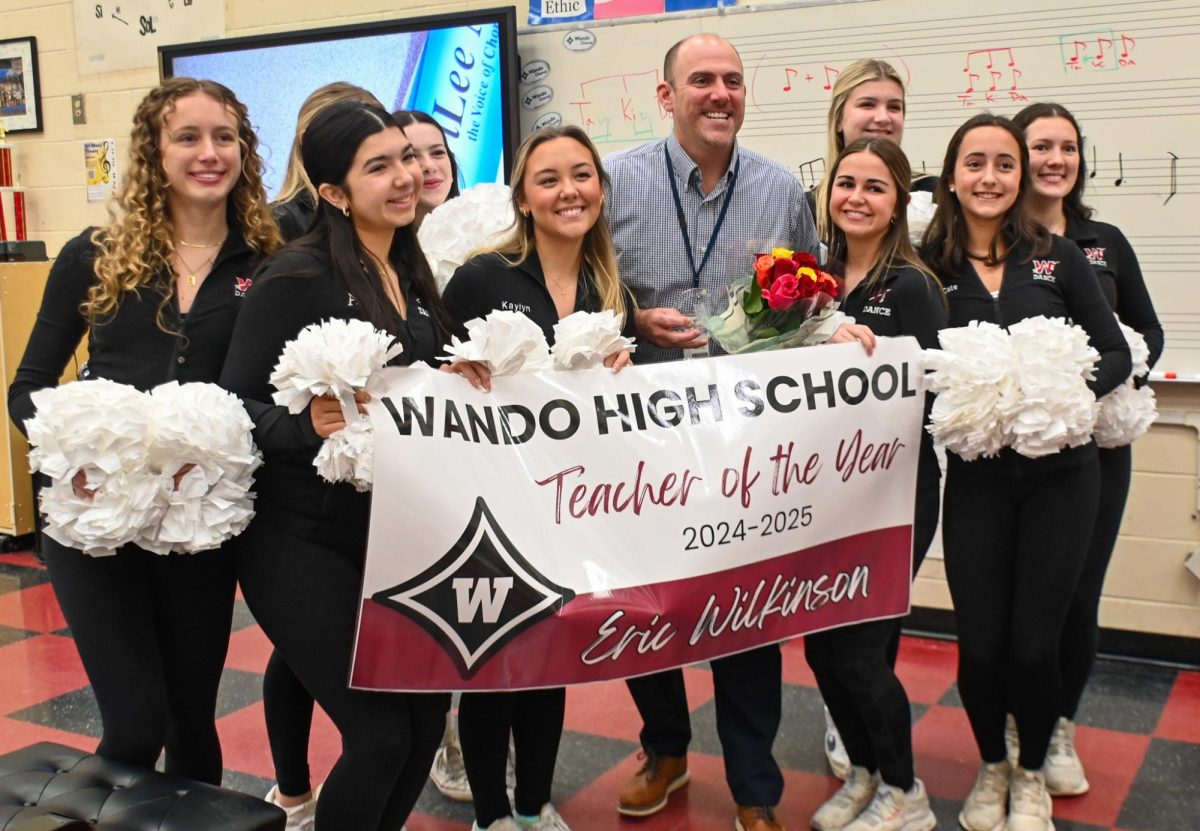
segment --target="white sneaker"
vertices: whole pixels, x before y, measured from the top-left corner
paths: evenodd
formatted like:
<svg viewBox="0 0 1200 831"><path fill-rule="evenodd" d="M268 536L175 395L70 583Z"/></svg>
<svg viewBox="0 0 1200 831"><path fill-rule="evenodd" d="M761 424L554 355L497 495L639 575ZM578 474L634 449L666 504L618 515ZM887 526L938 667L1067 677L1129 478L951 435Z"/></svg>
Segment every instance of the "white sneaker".
<svg viewBox="0 0 1200 831"><path fill-rule="evenodd" d="M1046 787L1051 796L1075 796L1087 793L1090 787L1080 758L1074 746L1075 724L1066 718L1060 717L1050 741L1044 768Z"/></svg>
<svg viewBox="0 0 1200 831"><path fill-rule="evenodd" d="M878 774L872 774L862 767L852 766L844 784L833 796L817 809L812 818L810 826L817 831L837 831L843 828L858 816L871 801L879 784Z"/></svg>
<svg viewBox="0 0 1200 831"><path fill-rule="evenodd" d="M299 805L288 807L283 806L278 800L278 785L273 785L263 799L268 802L284 810L287 816L285 827L285 831L314 831L315 825L315 814L316 798L311 798Z"/></svg>
<svg viewBox="0 0 1200 831"><path fill-rule="evenodd" d="M824 742L825 755L830 768L836 778L845 782L852 766L836 725L832 718L828 707L824 707L824 712L826 727Z"/></svg>
<svg viewBox="0 0 1200 831"><path fill-rule="evenodd" d="M495 821L485 828L480 827L477 822L472 824L472 831L523 831L522 827L513 816L507 816Z"/></svg>
<svg viewBox="0 0 1200 831"><path fill-rule="evenodd" d="M1007 761L981 765L976 782L966 799L958 818L960 826L967 831L999 831L1005 825L1005 814L1009 791L1009 781L1012 768Z"/></svg>
<svg viewBox="0 0 1200 831"><path fill-rule="evenodd" d="M538 817L532 824L525 826L526 831L572 831L565 821L553 806L549 802L542 807Z"/></svg>
<svg viewBox="0 0 1200 831"><path fill-rule="evenodd" d="M1009 809L1006 827L1007 831L1054 831L1054 826L1051 820L1052 806L1042 771L1029 771L1019 766L1013 769L1010 786L1009 801Z"/></svg>
<svg viewBox="0 0 1200 831"><path fill-rule="evenodd" d="M463 761L461 747L455 730L448 742L444 742L437 750L430 773L430 778L441 794L451 800L462 802L471 802L472 796Z"/></svg>
<svg viewBox="0 0 1200 831"><path fill-rule="evenodd" d="M1019 735L1014 715L1010 713L1006 715L1005 732L1005 740L1007 761L1011 767L1016 767L1018 763L1020 746L1019 741Z"/></svg>
<svg viewBox="0 0 1200 831"><path fill-rule="evenodd" d="M932 831L936 828L937 820L931 809L926 791L922 782L918 779L907 793L896 787L881 783L876 790L872 800L855 819L843 827L843 831Z"/></svg>

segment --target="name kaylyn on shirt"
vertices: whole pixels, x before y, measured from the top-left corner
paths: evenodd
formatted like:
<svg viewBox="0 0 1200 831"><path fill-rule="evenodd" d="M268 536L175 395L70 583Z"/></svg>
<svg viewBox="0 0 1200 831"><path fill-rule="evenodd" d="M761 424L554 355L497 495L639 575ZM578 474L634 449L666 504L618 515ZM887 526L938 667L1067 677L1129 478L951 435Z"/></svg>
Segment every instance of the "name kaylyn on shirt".
<svg viewBox="0 0 1200 831"><path fill-rule="evenodd" d="M524 404L478 405L430 395L380 398L401 437L416 435L496 445L521 445L541 436L557 442L575 437L586 422L597 437L660 429L683 429L758 417L770 411L781 414L852 407L869 400L880 401L917 396L920 368L905 362L897 364L882 363L869 371L853 366L836 373L830 370L793 375L777 375L765 381L747 377L722 390L716 383L644 392L597 394L588 399L553 398L536 407Z"/></svg>

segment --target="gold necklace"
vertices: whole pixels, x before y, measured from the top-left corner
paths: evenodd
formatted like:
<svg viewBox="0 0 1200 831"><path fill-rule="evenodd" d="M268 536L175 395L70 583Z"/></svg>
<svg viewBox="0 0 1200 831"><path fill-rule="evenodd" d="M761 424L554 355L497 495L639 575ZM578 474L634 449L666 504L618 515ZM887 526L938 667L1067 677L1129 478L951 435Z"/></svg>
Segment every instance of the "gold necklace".
<svg viewBox="0 0 1200 831"><path fill-rule="evenodd" d="M566 298L569 289L577 282L569 280L561 284L547 277L546 280L547 285L554 289L558 293L560 297Z"/></svg>
<svg viewBox="0 0 1200 831"><path fill-rule="evenodd" d="M197 268L193 268L191 264L187 262L180 250L176 250L175 254L188 272L187 277L188 285L192 287L196 286L197 282L197 278L196 273L207 266L211 267L215 261L216 252Z"/></svg>
<svg viewBox="0 0 1200 831"><path fill-rule="evenodd" d="M216 242L204 244L195 244L187 242L181 239L176 240L179 244L185 247L197 249L207 249L216 248L222 245L224 241L224 238Z"/></svg>

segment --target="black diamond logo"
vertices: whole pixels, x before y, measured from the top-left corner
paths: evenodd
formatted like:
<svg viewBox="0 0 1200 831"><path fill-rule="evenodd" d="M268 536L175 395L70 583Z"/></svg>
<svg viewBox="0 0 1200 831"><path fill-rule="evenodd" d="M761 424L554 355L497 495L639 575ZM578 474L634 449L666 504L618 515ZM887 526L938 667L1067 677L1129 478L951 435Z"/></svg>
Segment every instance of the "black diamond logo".
<svg viewBox="0 0 1200 831"><path fill-rule="evenodd" d="M502 646L544 618L552 615L575 597L574 592L550 581L525 559L506 536L482 497L478 497L468 525L456 543L432 566L402 584L377 592L372 598L413 619L441 644L457 665L463 678L470 679Z"/></svg>

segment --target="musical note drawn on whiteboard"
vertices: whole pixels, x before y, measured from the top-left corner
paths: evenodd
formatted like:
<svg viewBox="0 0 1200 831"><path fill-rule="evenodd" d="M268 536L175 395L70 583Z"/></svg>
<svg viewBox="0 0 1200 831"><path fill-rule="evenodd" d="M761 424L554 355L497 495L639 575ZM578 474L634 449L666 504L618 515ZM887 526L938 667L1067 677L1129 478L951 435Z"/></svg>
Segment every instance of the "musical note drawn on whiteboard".
<svg viewBox="0 0 1200 831"><path fill-rule="evenodd" d="M1003 86L1007 86L1008 99L1013 102L1025 102L1029 99L1019 90L1019 81L1023 73L1018 67L1013 49L1009 47L993 47L993 48L974 50L967 53L963 71L967 78L967 85L965 91L957 96L963 107L972 107L979 103L990 105L997 104L997 92ZM989 80L986 88L982 92L981 100L976 100L976 84L983 78L985 71Z"/></svg>
<svg viewBox="0 0 1200 831"><path fill-rule="evenodd" d="M1177 192L1177 167L1179 158L1174 152L1166 151L1171 158L1170 165L1170 190L1163 204L1165 205L1170 202Z"/></svg>

